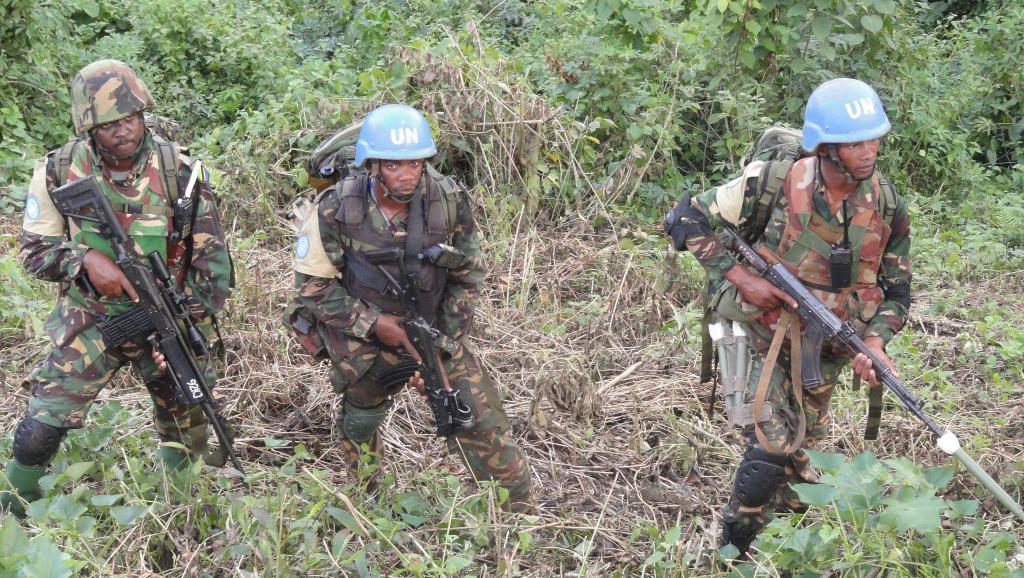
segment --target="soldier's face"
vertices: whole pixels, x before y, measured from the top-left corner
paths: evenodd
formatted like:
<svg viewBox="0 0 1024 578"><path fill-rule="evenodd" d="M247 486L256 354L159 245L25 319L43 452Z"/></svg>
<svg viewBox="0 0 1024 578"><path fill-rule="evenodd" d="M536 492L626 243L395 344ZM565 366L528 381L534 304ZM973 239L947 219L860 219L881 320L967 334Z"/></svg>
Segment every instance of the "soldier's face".
<svg viewBox="0 0 1024 578"><path fill-rule="evenodd" d="M145 127L141 113L136 113L118 120L96 126L92 133L93 138L102 146L115 155L121 156L130 154L135 151L145 134Z"/></svg>
<svg viewBox="0 0 1024 578"><path fill-rule="evenodd" d="M855 179L862 180L869 178L873 173L880 146L880 138L860 142L839 144L836 148L838 155Z"/></svg>
<svg viewBox="0 0 1024 578"><path fill-rule="evenodd" d="M393 194L402 196L412 194L418 185L424 169L424 160L417 159L415 160L381 160L379 168L380 175L386 187Z"/></svg>

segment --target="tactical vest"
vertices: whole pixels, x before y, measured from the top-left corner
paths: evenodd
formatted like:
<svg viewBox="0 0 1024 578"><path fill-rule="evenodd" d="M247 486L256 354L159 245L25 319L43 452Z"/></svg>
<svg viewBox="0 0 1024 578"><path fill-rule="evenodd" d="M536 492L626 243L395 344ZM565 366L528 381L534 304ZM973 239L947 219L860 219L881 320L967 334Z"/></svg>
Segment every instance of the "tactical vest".
<svg viewBox="0 0 1024 578"><path fill-rule="evenodd" d="M885 248L891 235L892 216L887 214L888 209L895 211L896 204L892 187L875 173L870 180L860 184L848 204L849 236L853 259L852 284L845 288L832 288L829 260L830 247L842 240L844 232L842 224L829 223L813 209L818 158L810 157L795 162L788 175L784 189L788 201L787 222L776 253L793 273L827 306L843 321L850 320L861 334L884 300L884 293L878 282L878 274ZM761 323L772 328L777 321L778 310L761 316Z"/></svg>
<svg viewBox="0 0 1024 578"><path fill-rule="evenodd" d="M110 201L124 230L135 243L139 255L145 255L156 250L166 261L168 254L168 238L173 228L173 211L169 204L158 145L154 142L147 159L130 185L116 188L101 176L102 165L89 146L73 146L73 155L68 163L65 182L69 183L93 175L100 176L97 181L101 189ZM109 242L101 233L96 223L90 221L71 219L68 223L68 237L71 242L81 244L101 252L114 259L113 251ZM111 316L126 312L133 305L126 296L118 300L103 299L104 313ZM95 300L91 297L84 295L76 285L72 284L67 289L68 296L81 303L90 304Z"/></svg>
<svg viewBox="0 0 1024 578"><path fill-rule="evenodd" d="M421 203L420 208L410 206L405 235L394 235L386 229L378 229L366 223L370 204L368 176L364 170L348 177L339 185L340 206L336 216L343 237L345 255L341 279L343 285L350 295L375 305L387 313L401 315L406 311L404 305L387 291L387 280L377 267L365 260L364 252L377 249L400 248L404 257L407 244L414 244L409 233L414 230L412 220L418 212L424 222L422 242L418 244L421 250L439 243L449 243L455 230L458 187L453 180L440 174L428 163L425 173L425 188L411 203ZM429 322L433 324L439 310L447 279L447 270L422 262L417 273L419 313ZM399 266L395 264L386 266L394 277L400 279Z"/></svg>

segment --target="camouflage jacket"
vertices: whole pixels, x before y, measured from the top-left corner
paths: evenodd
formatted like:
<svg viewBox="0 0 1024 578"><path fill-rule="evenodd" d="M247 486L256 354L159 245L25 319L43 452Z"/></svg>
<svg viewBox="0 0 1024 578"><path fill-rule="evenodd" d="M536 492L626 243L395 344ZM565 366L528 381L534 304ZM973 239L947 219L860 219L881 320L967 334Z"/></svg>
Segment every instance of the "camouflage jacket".
<svg viewBox="0 0 1024 578"><path fill-rule="evenodd" d="M162 190L159 161L151 135L147 134L138 159L131 172L136 176L129 185L113 187L108 170L90 146L84 143L77 147L68 174L68 182L92 175L96 176L138 249L155 248L163 254L172 256L171 274L182 281L185 293L191 297L193 314L197 318L217 313L223 308L230 291L231 263L210 185L200 178L198 182L198 203L193 227L191 260L185 278L181 280L184 263L173 258L184 254L184 246L168 246L167 238L173 223L172 212ZM20 241L20 259L28 272L39 279L60 283L61 288L56 306L47 323L47 330L56 342L65 341L93 322L96 315L118 315L132 306L126 296L119 299L97 298L84 290L80 281L85 253L91 248L110 254L110 245L92 231L89 223L67 222L54 205L48 193L58 186L53 153L37 162L30 184ZM184 191L190 175L188 158L182 157L178 175L179 190ZM132 208L128 213L120 212L117 207Z"/></svg>
<svg viewBox="0 0 1024 578"><path fill-rule="evenodd" d="M909 288L911 280L909 216L905 201L897 195L891 223L885 225L888 236L880 253L876 277L865 273L883 293L878 304L853 313L863 317L862 337L877 336L887 342L905 325L910 303ZM758 180L752 179L741 187L727 185L711 189L691 199L690 203L705 219L694 219L684 215L680 221L691 226L685 241L686 248L693 254L707 271L710 279L719 280L738 262L713 232L725 223L738 227L751 217L757 202ZM782 259L786 260L786 252L793 252L792 238L786 240L787 226L796 213L790 205L789 194L780 196L763 234L754 247L778 254L782 243ZM812 206L809 212L813 222L819 222L825 227L842 229L842 212L833 213L825 197L824 183L814 182L811 197ZM857 209L872 202L878 207L880 196L877 190L878 178L862 182L850 198ZM814 159L806 159L792 168L782 190L792 186L795 171L809 168ZM854 255L860 254L865 242L864 237L853 235L851 239ZM811 288L828 306L830 296ZM857 224L853 214L850 222Z"/></svg>
<svg viewBox="0 0 1024 578"><path fill-rule="evenodd" d="M351 246L352 240L344 235L338 219L342 204L340 184L327 191L317 206L315 218L318 231L313 233L318 239L312 239L313 251L322 250L328 263L318 276L296 271L295 282L297 293L285 320L302 335L303 331L296 325L295 316L305 312L317 322L327 351L337 363L356 354L373 356L378 348L372 336L373 327L382 310L379 304L362 300L351 295L345 288L344 276L350 273L346 261L346 248ZM441 333L436 345L453 354L470 329L477 300L484 278L484 260L471 209L465 194L459 190L456 199L454 230L447 231L450 243L466 255L467 259L462 267L447 270L435 324ZM366 203L367 211L363 225L382 235L390 235L385 216L371 199ZM309 250L310 240L301 232L296 248L296 258L304 258ZM401 237L406 231L405 217L396 216L392 221ZM318 348L304 344L313 353ZM398 245L404 248L404 240ZM366 190L368 200L371 193Z"/></svg>

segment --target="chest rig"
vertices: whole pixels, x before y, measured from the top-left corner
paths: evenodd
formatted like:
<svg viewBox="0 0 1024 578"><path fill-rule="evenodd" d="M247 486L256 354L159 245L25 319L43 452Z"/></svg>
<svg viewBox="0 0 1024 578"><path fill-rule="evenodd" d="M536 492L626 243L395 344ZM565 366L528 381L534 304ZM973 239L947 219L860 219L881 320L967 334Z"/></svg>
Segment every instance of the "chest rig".
<svg viewBox="0 0 1024 578"><path fill-rule="evenodd" d="M424 173L425 186L410 202L405 232L394 234L385 227L376 227L368 222L370 206L368 173L362 171L345 179L341 184L340 206L335 218L338 222L343 239L345 256L342 271L342 284L351 295L375 305L388 314L404 314L404 305L387 290L387 280L377 267L366 260L365 251L396 248L402 252L407 273L415 278L421 315L430 323L434 322L441 304L446 282L447 270L418 258L423 249L439 243L448 243L454 233L456 224L457 187L454 181L440 174L428 164ZM397 265L385 265L397 279L400 275Z"/></svg>

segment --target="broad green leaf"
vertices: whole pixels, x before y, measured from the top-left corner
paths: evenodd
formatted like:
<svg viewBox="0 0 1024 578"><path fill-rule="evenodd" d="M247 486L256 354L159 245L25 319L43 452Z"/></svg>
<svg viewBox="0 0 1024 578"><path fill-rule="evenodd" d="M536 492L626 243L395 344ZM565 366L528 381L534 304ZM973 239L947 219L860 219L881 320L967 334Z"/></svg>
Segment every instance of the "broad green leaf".
<svg viewBox="0 0 1024 578"><path fill-rule="evenodd" d="M84 475L91 470L95 463L95 462L90 461L88 462L78 462L67 467L63 472L67 479L71 481L77 481Z"/></svg>
<svg viewBox="0 0 1024 578"><path fill-rule="evenodd" d="M352 532L361 534L362 530L356 520L351 513L345 510L334 507L328 507L324 509L332 517Z"/></svg>
<svg viewBox="0 0 1024 578"><path fill-rule="evenodd" d="M946 514L948 517L955 520L961 518L975 515L979 509L980 503L976 500L957 500L948 503L949 508Z"/></svg>
<svg viewBox="0 0 1024 578"><path fill-rule="evenodd" d="M37 578L69 578L72 574L67 562L71 558L59 549L44 536L38 536L31 541L31 551L28 564L22 570L22 575Z"/></svg>
<svg viewBox="0 0 1024 578"><path fill-rule="evenodd" d="M532 537L529 532L525 531L519 531L518 534L519 545L520 545L522 551L529 551L530 547L532 544Z"/></svg>
<svg viewBox="0 0 1024 578"><path fill-rule="evenodd" d="M87 14L91 18L98 18L100 11L99 3L95 0L77 0L77 7Z"/></svg>
<svg viewBox="0 0 1024 578"><path fill-rule="evenodd" d="M453 573L456 573L468 567L472 562L471 560L457 556L453 556L448 558L445 563L445 571Z"/></svg>
<svg viewBox="0 0 1024 578"><path fill-rule="evenodd" d="M901 492L901 496L888 498L884 501L888 508L880 514L880 520L896 527L899 531L904 532L912 529L924 534L933 532L939 528L941 523L941 514L945 508L945 501L931 494L922 494L914 497L906 496L907 492Z"/></svg>
<svg viewBox="0 0 1024 578"><path fill-rule="evenodd" d="M110 509L110 514L119 524L127 526L132 524L148 512L149 508L142 505L125 506L115 507Z"/></svg>
<svg viewBox="0 0 1024 578"><path fill-rule="evenodd" d="M835 488L822 484L797 484L792 486L793 489L804 503L821 508L827 505L837 497L838 493Z"/></svg>
<svg viewBox="0 0 1024 578"><path fill-rule="evenodd" d="M802 3L792 3L786 12L786 17L790 19L795 18L802 18L807 14L808 10L806 5Z"/></svg>
<svg viewBox="0 0 1024 578"><path fill-rule="evenodd" d="M874 0L874 6L875 10L882 14L888 15L894 13L896 9L896 2L893 0Z"/></svg>
<svg viewBox="0 0 1024 578"><path fill-rule="evenodd" d="M814 17L812 21L812 31L815 36L822 40L826 40L832 28L832 21L830 16L824 13L819 12Z"/></svg>
<svg viewBox="0 0 1024 578"><path fill-rule="evenodd" d="M729 0L717 0L717 7L718 11L723 13L727 11L729 7Z"/></svg>
<svg viewBox="0 0 1024 578"><path fill-rule="evenodd" d="M266 447L271 449L286 446L289 442L286 440L282 440L270 437L265 437L263 440Z"/></svg>
<svg viewBox="0 0 1024 578"><path fill-rule="evenodd" d="M762 27L757 21L753 20L747 20L745 24L745 28L749 31L752 37L756 37L759 33L761 31Z"/></svg>
<svg viewBox="0 0 1024 578"><path fill-rule="evenodd" d="M64 521L68 521L73 520L86 512L87 508L86 506L76 501L69 496L61 495L52 500L49 505L48 512L53 518Z"/></svg>
<svg viewBox="0 0 1024 578"><path fill-rule="evenodd" d="M0 521L0 559L14 556L22 554L27 551L29 543L29 539L15 517L12 515L4 515Z"/></svg>
<svg viewBox="0 0 1024 578"><path fill-rule="evenodd" d="M845 457L839 454L825 453L817 450L807 449L806 452L810 460L810 464L816 468L823 471L833 473L837 472L845 461ZM800 106L804 105L801 98L799 101Z"/></svg>
<svg viewBox="0 0 1024 578"><path fill-rule="evenodd" d="M954 474L953 468L948 466L938 466L930 468L925 472L924 477L931 486L937 490L941 490L947 486L952 481Z"/></svg>
<svg viewBox="0 0 1024 578"><path fill-rule="evenodd" d="M861 25L867 30L872 33L877 33L883 28L883 21L881 17L873 14L863 15L861 19Z"/></svg>

